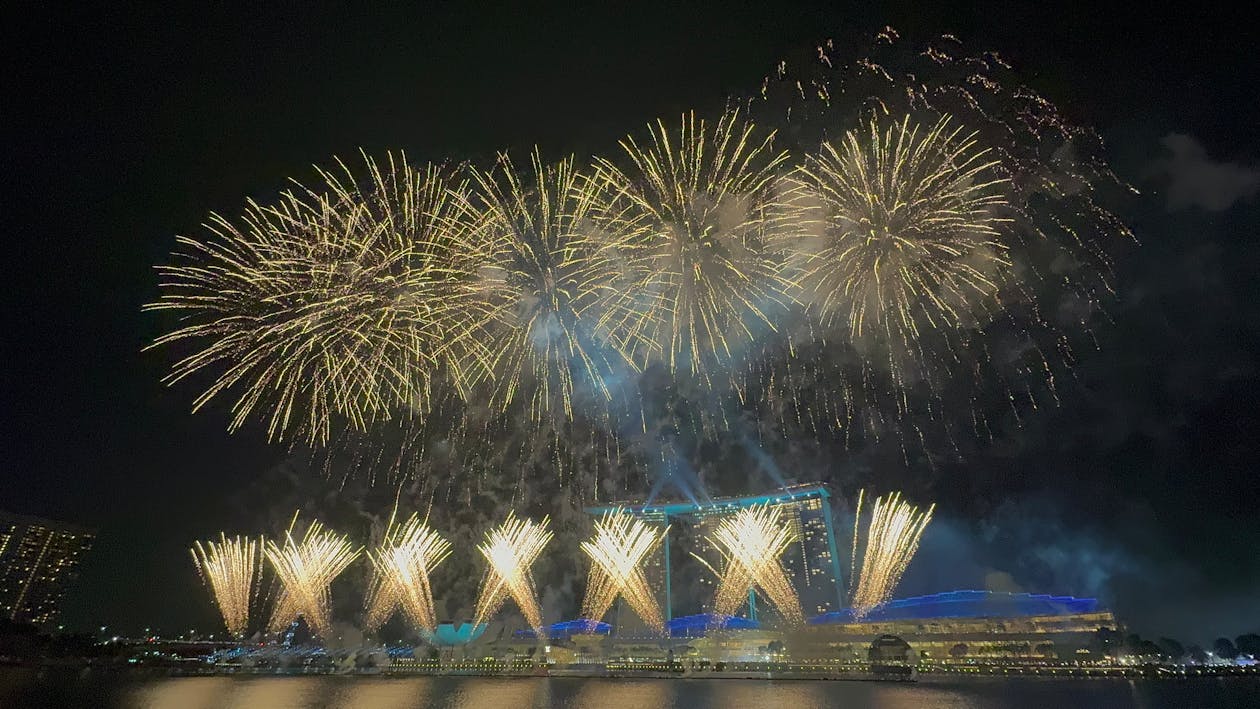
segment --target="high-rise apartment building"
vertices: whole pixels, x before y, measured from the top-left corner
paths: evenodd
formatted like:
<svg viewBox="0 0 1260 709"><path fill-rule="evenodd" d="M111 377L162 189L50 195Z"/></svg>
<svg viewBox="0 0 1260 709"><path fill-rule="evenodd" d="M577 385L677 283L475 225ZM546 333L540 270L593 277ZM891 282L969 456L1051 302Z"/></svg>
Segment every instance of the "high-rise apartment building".
<svg viewBox="0 0 1260 709"><path fill-rule="evenodd" d="M75 579L80 561L91 545L94 536L91 531L80 527L39 518L0 512L0 617L15 621L44 625L52 625L59 615L61 599L70 583Z"/></svg>

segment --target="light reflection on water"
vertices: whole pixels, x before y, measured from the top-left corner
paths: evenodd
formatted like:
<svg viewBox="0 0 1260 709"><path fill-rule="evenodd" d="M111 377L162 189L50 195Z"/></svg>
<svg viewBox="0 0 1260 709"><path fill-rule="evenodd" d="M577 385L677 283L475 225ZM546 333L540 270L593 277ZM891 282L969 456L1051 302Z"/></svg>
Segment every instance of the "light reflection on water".
<svg viewBox="0 0 1260 709"><path fill-rule="evenodd" d="M583 709L599 707L614 707L618 709L655 709L674 706L673 697L674 682L657 680L627 680L617 681L609 680L591 681L587 680L568 705L572 709Z"/></svg>
<svg viewBox="0 0 1260 709"><path fill-rule="evenodd" d="M156 678L98 671L75 673L0 669L0 709L81 706L109 709L386 709L519 709L550 707L567 709L814 709L833 707L992 709L1007 707L1019 709L1156 709L1260 707L1260 681L1253 679L1202 679L1157 681L975 678L963 680L928 680L913 684L874 682L723 680L702 679L634 680L555 678L356 677L224 677Z"/></svg>

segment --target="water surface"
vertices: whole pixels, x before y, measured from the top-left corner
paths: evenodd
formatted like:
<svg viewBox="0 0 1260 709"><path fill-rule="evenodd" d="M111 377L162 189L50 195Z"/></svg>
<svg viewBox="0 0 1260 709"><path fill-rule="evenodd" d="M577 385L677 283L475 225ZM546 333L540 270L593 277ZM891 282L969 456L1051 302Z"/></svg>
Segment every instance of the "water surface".
<svg viewBox="0 0 1260 709"><path fill-rule="evenodd" d="M705 679L631 680L555 678L353 677L145 677L94 670L78 672L5 669L0 670L0 708L97 707L104 709L342 709L365 707L385 709L440 709L560 707L566 709L810 709L836 707L994 709L1004 707L1023 709L1227 709L1260 707L1260 680L1249 678L1196 678L1161 680L1006 678L927 679L913 684L875 682L724 680Z"/></svg>

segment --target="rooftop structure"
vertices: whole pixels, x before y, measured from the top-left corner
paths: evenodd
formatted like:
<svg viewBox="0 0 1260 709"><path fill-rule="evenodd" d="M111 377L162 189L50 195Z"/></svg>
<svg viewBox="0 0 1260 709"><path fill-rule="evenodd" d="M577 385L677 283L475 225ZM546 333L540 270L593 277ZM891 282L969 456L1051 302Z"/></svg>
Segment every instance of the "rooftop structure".
<svg viewBox="0 0 1260 709"><path fill-rule="evenodd" d="M767 505L784 507L784 520L795 529L797 540L781 560L808 616L839 610L843 605L839 560L832 521L829 491L821 484L788 486L776 491L752 496L717 498L701 501L649 503L627 503L586 509L591 515L600 515L615 509L622 509L647 522L672 526L659 551L647 560L647 576L656 590L667 620L673 618L676 608L676 600L683 603L697 599L674 597L674 582L681 562L690 552L713 560L719 555L706 542L706 534L725 517L750 506ZM755 620L757 611L756 598L750 594L748 616ZM694 582L700 584L712 583L710 579L700 578ZM691 609L707 613L711 608L702 606Z"/></svg>
<svg viewBox="0 0 1260 709"><path fill-rule="evenodd" d="M681 637L686 638L701 637L713 630L754 630L760 628L760 624L755 621L740 617L706 613L680 617L671 619L668 624L669 633L671 637Z"/></svg>
<svg viewBox="0 0 1260 709"><path fill-rule="evenodd" d="M1099 605L1097 599L1024 593L1014 593L977 590L957 590L895 600L876 608L865 616L864 622L872 622L950 618L1010 618L1085 614L1097 612ZM811 617L809 624L856 623L850 608Z"/></svg>
<svg viewBox="0 0 1260 709"><path fill-rule="evenodd" d="M612 627L609 623L582 619L559 622L548 626L543 630L549 640L561 640L568 639L575 635L607 635L611 633ZM515 637L522 638L535 638L537 633L532 629L525 629L514 632Z"/></svg>
<svg viewBox="0 0 1260 709"><path fill-rule="evenodd" d="M487 624L475 624L469 621L457 623L446 621L438 624L431 638L432 642L436 645L448 647L465 645L480 637L486 632Z"/></svg>

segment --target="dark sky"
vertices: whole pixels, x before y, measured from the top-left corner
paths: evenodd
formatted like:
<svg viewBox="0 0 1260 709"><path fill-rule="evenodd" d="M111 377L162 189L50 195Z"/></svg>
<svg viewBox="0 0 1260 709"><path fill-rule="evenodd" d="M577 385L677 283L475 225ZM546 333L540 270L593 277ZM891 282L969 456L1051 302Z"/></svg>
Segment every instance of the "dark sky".
<svg viewBox="0 0 1260 709"><path fill-rule="evenodd" d="M1027 590L1102 594L1142 632L1190 637L1257 630L1260 620L1258 433L1260 289L1256 284L1260 151L1259 32L1243 18L1201 3L1158 12L1134 3L1087 10L1049 3L881 7L871 3L760 3L747 10L596 3L577 11L535 11L470 3L359 14L311 6L134 10L116 2L104 8L11 11L5 23L3 88L5 293L0 508L97 526L101 536L66 615L72 625L170 628L207 621L208 611L184 552L190 540L218 529L236 491L284 457L254 429L229 437L221 410L190 416L191 391L159 384L169 359L139 350L159 332L159 319L139 311L157 292L151 265L165 261L177 233L195 233L210 210L235 214L246 196L269 196L289 177L333 156L402 147L416 158L477 157L537 143L552 154L606 150L621 134L663 114L718 105L728 94L753 88L778 59L828 35L862 39L887 23L912 39L953 32L974 49L998 49L1077 122L1095 125L1107 140L1116 170L1145 193L1127 215L1142 243L1119 266L1119 305L1099 351L1080 366L1088 389L1032 423L1017 452L991 451L960 469L937 536L925 544L943 559L974 555L977 574L1005 573ZM908 591L941 590L930 559L907 580ZM1022 467L1003 504L971 507L969 495L1002 500L1011 470ZM998 547L1007 550L1002 563L981 558Z"/></svg>

